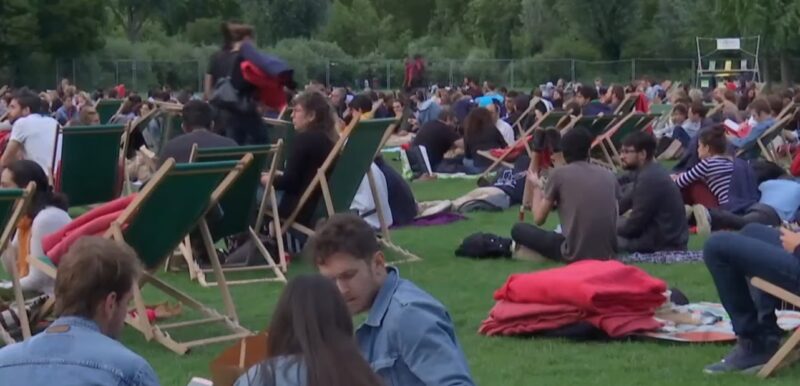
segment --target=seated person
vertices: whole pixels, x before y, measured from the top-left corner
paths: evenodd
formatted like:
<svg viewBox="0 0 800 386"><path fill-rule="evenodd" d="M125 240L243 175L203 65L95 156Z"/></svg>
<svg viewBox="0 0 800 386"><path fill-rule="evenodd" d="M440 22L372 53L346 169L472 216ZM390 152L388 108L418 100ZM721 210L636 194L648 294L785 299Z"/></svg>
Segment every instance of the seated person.
<svg viewBox="0 0 800 386"><path fill-rule="evenodd" d="M361 120L368 120L373 119L374 114L373 109L373 104L368 94L359 94L353 98L349 105L349 109L353 115L359 115ZM346 120L348 124L350 120Z"/></svg>
<svg viewBox="0 0 800 386"><path fill-rule="evenodd" d="M702 131L699 137L698 146L698 154L701 161L693 167L685 172L673 175L673 179L682 192L686 205L702 204L707 207L716 207L727 204L729 200L729 192L734 169L734 163L732 157L727 154L727 141L724 127L717 126ZM711 195L707 194L710 190Z"/></svg>
<svg viewBox="0 0 800 386"><path fill-rule="evenodd" d="M750 278L759 277L795 294L800 294L800 283L797 279L800 275L800 234L786 229L775 229L759 224L749 224L738 233L721 232L710 237L703 248L704 261L713 279L722 303L730 317L738 342L731 352L721 361L705 368L705 373L720 373L733 372L756 373L778 351L783 332L778 326L775 311L781 304L777 299L749 285Z"/></svg>
<svg viewBox="0 0 800 386"><path fill-rule="evenodd" d="M602 98L601 102L608 105L612 112L617 110L625 99L625 92L623 87L619 85L612 85L606 92Z"/></svg>
<svg viewBox="0 0 800 386"><path fill-rule="evenodd" d="M312 254L317 267L322 275L335 282L345 300L351 315L368 313L366 320L356 331L356 338L362 354L387 385L419 386L432 385L474 385L467 362L459 345L451 318L443 305L427 293L410 282L400 278L397 268L386 266L386 261L375 234L369 225L357 216L349 214L337 214L330 218L317 232L314 238Z"/></svg>
<svg viewBox="0 0 800 386"><path fill-rule="evenodd" d="M26 89L22 89L15 93L9 105L8 117L12 124L9 141L0 159L0 167L8 167L14 162L21 159L30 160L36 162L48 176L52 176L52 171L54 152L58 122L54 119L46 115L42 101L38 95Z"/></svg>
<svg viewBox="0 0 800 386"><path fill-rule="evenodd" d="M378 203L376 203L376 197L380 202L381 215L386 226L389 227L394 223L390 206L387 180L380 168L373 162L370 166L370 170L374 179L375 195L373 193L368 174L364 175L349 208L351 212L357 214L370 224L375 229L382 229L381 218L378 212Z"/></svg>
<svg viewBox="0 0 800 386"><path fill-rule="evenodd" d="M14 188L24 189L30 182L35 182L36 186L31 202L22 218L17 225L17 230L12 241L2 255L4 266L7 272L11 272L12 265L16 265L23 291L28 291L52 294L54 281L34 266L28 264L28 258L37 258L45 255L42 243L44 237L59 230L71 222L71 218L66 211L68 207L66 197L58 193L54 193L48 183L48 179L41 167L35 161L21 160L13 163L0 174L0 187L5 189Z"/></svg>
<svg viewBox="0 0 800 386"><path fill-rule="evenodd" d="M486 151L497 148L505 148L508 144L495 125L496 120L490 111L485 108L476 108L471 111L466 120L464 136L464 149L465 153L463 162L466 173L471 174L480 174L492 164L492 160L479 155L478 151Z"/></svg>
<svg viewBox="0 0 800 386"><path fill-rule="evenodd" d="M787 176L783 168L771 162L756 162L753 167L758 176L760 197L758 202L753 204L740 214L733 213L729 211L720 209L709 209L699 205L695 206L693 211L698 227L698 234L707 234L711 231L722 230L733 230L738 231L748 224L755 223L771 226L778 226L784 223L796 222L798 209L800 209L800 182Z"/></svg>
<svg viewBox="0 0 800 386"><path fill-rule="evenodd" d="M685 171L696 165L700 161L697 153L699 133L707 128L716 126L712 119L706 118L707 109L701 100L691 102L689 105L687 121L680 127L673 131L673 138L681 142L683 149L679 162L674 166L673 170L677 172Z"/></svg>
<svg viewBox="0 0 800 386"><path fill-rule="evenodd" d="M516 224L512 230L512 238L517 244L552 260L568 262L584 259L604 259L613 258L617 251L617 202L620 192L615 176L609 170L589 163L589 152L593 138L586 128L577 127L568 131L561 139L561 145L567 165L556 167L551 172L545 188L537 174L529 172L528 178L533 190L533 201L534 225L523 223ZM558 204L558 214L562 227L562 233L544 230L538 227L544 224L552 210Z"/></svg>
<svg viewBox="0 0 800 386"><path fill-rule="evenodd" d="M182 107L182 128L184 133L166 142L158 156L159 164L163 164L167 159L172 158L179 163L184 163L189 162L193 145L197 144L198 148L234 147L238 146L237 142L230 138L219 135L211 131L213 128L213 112L209 104L202 101L192 100Z"/></svg>
<svg viewBox="0 0 800 386"><path fill-rule="evenodd" d="M682 125L688 121L688 108L683 104L677 104L672 107L670 122L670 126L666 127L662 132L656 134L661 136L658 143L658 156L659 160L674 159L681 153L683 149L689 146L689 138Z"/></svg>
<svg viewBox="0 0 800 386"><path fill-rule="evenodd" d="M264 386L279 385L304 386L330 384L354 386L380 386L382 382L362 356L354 339L354 327L346 303L333 282L319 275L302 275L292 279L284 289L272 315L266 339L266 346L271 358L253 366L237 380L234 386Z"/></svg>
<svg viewBox="0 0 800 386"><path fill-rule="evenodd" d="M502 136L507 146L513 146L515 142L515 134L511 124L508 123L501 119L500 113L501 111L500 107L500 103L496 99L492 99L492 103L486 106L486 107L491 113L495 123L495 126Z"/></svg>
<svg viewBox="0 0 800 386"><path fill-rule="evenodd" d="M581 107L582 116L589 116L608 115L613 114L613 110L608 106L599 101L597 90L595 88L587 86L581 86L578 90L575 96L575 100Z"/></svg>
<svg viewBox="0 0 800 386"><path fill-rule="evenodd" d="M686 250L689 235L681 193L664 168L653 159L656 143L655 138L649 133L639 131L628 135L622 142L621 155L623 167L633 174L632 186L620 200L619 212L622 217L618 219L617 229L619 249L628 252L650 253L658 251Z"/></svg>
<svg viewBox="0 0 800 386"><path fill-rule="evenodd" d="M77 240L63 257L58 267L55 288L55 313L60 316L43 332L23 342L0 348L0 380L17 380L24 385L39 386L56 384L69 385L126 385L157 386L159 382L153 369L145 359L131 351L117 341L123 330L129 303L133 298L133 286L138 283L141 268L135 252L128 246L120 242L100 237L89 236Z"/></svg>
<svg viewBox="0 0 800 386"><path fill-rule="evenodd" d="M424 146L427 152L427 156L431 171L436 172L444 159L444 155L453 148L464 148L464 140L459 136L455 126L456 122L455 117L452 111L449 107L443 107L440 113L438 119L428 122L421 128L412 142L412 146ZM447 170L442 171L447 173Z"/></svg>
<svg viewBox="0 0 800 386"><path fill-rule="evenodd" d="M737 103L736 91L721 87L723 88L718 88L714 91L713 96L715 102L722 105L722 109L720 111L719 121L722 122L728 119L732 120L734 122L741 122L740 112Z"/></svg>
<svg viewBox="0 0 800 386"><path fill-rule="evenodd" d="M755 124L745 138L731 138L730 142L737 151L742 150L748 150L741 156L746 159L755 159L761 151L755 143L767 130L773 126L776 122L769 104L764 98L758 98L752 102L749 108Z"/></svg>
<svg viewBox="0 0 800 386"><path fill-rule="evenodd" d="M292 148L286 150L286 166L282 174L278 176L271 182L276 190L282 193L278 207L279 215L284 219L290 216L297 206L301 197L313 180L318 170L325 161L338 139L338 135L335 129L335 122L329 102L323 95L313 92L304 92L295 98L292 116L292 122L297 133L294 139ZM311 221L318 201L321 197L321 192L318 188L309 198L306 204L300 211L296 221L301 224L311 226ZM270 182L262 178L262 184L266 186Z"/></svg>
<svg viewBox="0 0 800 386"><path fill-rule="evenodd" d="M64 96L63 101L63 105L56 110L55 114L55 118L61 126L67 126L71 123L78 118L78 109L74 103L74 94L70 92L66 92Z"/></svg>

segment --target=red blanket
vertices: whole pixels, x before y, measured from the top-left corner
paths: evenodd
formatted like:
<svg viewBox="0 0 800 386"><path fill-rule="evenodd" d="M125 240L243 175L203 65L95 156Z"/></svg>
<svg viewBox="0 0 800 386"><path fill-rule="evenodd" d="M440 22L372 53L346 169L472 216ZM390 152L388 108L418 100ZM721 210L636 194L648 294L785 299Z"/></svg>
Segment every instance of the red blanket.
<svg viewBox="0 0 800 386"><path fill-rule="evenodd" d="M45 253L55 265L59 264L61 258L75 241L82 236L101 235L109 228L111 224L132 201L136 196L133 194L107 203L94 208L74 220L58 231L46 236L42 241L42 246Z"/></svg>
<svg viewBox="0 0 800 386"><path fill-rule="evenodd" d="M531 273L511 275L503 286L495 292L494 298L498 302L491 311L488 319L484 321L479 331L488 335L506 335L525 334L557 328L585 320L606 332L610 337L620 337L636 332L656 329L661 325L653 319L654 311L666 301L664 294L666 287L665 282L651 277L639 268L628 266L616 261L605 261L587 260L558 268Z"/></svg>

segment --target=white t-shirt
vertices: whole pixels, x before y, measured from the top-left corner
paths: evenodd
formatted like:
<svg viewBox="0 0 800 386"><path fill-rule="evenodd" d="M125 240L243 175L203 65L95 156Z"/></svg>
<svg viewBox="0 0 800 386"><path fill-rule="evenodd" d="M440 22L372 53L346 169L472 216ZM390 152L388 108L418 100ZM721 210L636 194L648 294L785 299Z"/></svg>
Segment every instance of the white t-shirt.
<svg viewBox="0 0 800 386"><path fill-rule="evenodd" d="M351 204L350 209L356 212L363 217L366 222L376 229L380 229L381 225L376 210L376 206L370 186L368 176L364 175L357 192ZM393 219L388 199L388 189L385 176L378 166L372 162L371 168L376 184L377 194L382 206L384 219L387 223L387 227L393 225ZM369 215L364 216L367 212L375 212Z"/></svg>
<svg viewBox="0 0 800 386"><path fill-rule="evenodd" d="M61 209L50 206L40 211L36 216L31 225L30 254L29 258L33 259L45 256L45 251L43 250L42 241L44 237L58 231L72 221L68 213ZM54 280L37 269L35 265L30 265L28 275L20 279L23 290L28 291L34 291L51 294L53 292ZM11 244L14 247L18 247L18 238L16 233Z"/></svg>
<svg viewBox="0 0 800 386"><path fill-rule="evenodd" d="M515 142L514 138L514 134L512 126L508 123L501 119L496 121L496 127L503 137L508 146L513 146Z"/></svg>
<svg viewBox="0 0 800 386"><path fill-rule="evenodd" d="M52 175L52 167L58 122L53 118L36 114L31 114L25 117L20 118L13 124L10 137L10 140L17 141L22 145L23 155L22 159L34 161L41 166L48 176Z"/></svg>

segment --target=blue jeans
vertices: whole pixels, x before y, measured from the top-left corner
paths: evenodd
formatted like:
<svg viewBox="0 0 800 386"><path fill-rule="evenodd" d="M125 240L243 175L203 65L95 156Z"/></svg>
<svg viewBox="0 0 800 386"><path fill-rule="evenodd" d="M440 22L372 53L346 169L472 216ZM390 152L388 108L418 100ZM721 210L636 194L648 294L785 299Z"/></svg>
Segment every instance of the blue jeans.
<svg viewBox="0 0 800 386"><path fill-rule="evenodd" d="M777 299L749 285L749 278L759 277L793 293L800 293L800 258L784 250L780 240L780 234L778 230L759 224L749 224L738 233L721 233L713 235L706 243L704 249L704 259L716 286L722 303L731 318L733 328L739 338L756 339L783 334L777 324L775 310L780 304Z"/></svg>

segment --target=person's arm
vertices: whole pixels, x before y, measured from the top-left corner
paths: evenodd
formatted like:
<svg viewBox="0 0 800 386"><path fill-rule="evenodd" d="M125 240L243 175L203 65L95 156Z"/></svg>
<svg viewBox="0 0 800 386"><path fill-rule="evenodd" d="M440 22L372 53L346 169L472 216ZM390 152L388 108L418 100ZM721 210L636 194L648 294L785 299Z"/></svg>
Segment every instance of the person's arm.
<svg viewBox="0 0 800 386"><path fill-rule="evenodd" d="M444 309L428 304L406 306L398 316L395 340L404 363L411 372L425 385L474 386L467 362L461 349L457 343L452 322Z"/></svg>
<svg viewBox="0 0 800 386"><path fill-rule="evenodd" d="M0 159L0 167L5 168L9 167L12 163L20 159L20 155L22 148L21 143L13 139L8 142L7 146Z"/></svg>
<svg viewBox="0 0 800 386"><path fill-rule="evenodd" d="M213 83L213 79L212 75L207 73L204 77L204 100L208 101L211 97L213 89L214 84Z"/></svg>
<svg viewBox="0 0 800 386"><path fill-rule="evenodd" d="M675 177L675 181L679 188L686 188L694 182L699 180L705 177L708 173L708 160L703 160L685 172L679 174Z"/></svg>
<svg viewBox="0 0 800 386"><path fill-rule="evenodd" d="M633 238L639 236L645 231L647 224L652 221L657 208L660 206L660 196L659 191L663 190L658 184L650 180L646 175L640 176L633 193L635 198L632 202L630 215L626 218L619 219L617 226L617 232L619 236L627 238ZM625 213L621 209L620 213Z"/></svg>
<svg viewBox="0 0 800 386"><path fill-rule="evenodd" d="M554 173L549 182L545 193L542 189L542 183L536 174L529 170L527 178L531 188L533 190L532 207L534 222L537 226L543 225L547 219L554 206L554 202L557 201L559 187L557 175Z"/></svg>
<svg viewBox="0 0 800 386"><path fill-rule="evenodd" d="M318 165L313 167L309 162L320 156L318 153L329 147L323 141L323 135L310 134L312 135L297 135L293 144L293 149L289 153L289 157L287 158L286 167L283 174L275 177L273 184L275 189L289 193L300 193L307 187L302 185L301 178L309 168L317 169ZM326 153L323 157L328 155Z"/></svg>
<svg viewBox="0 0 800 386"><path fill-rule="evenodd" d="M460 149L465 149L465 143L463 138L460 138L454 142L452 147Z"/></svg>
<svg viewBox="0 0 800 386"><path fill-rule="evenodd" d="M141 386L160 386L158 378L154 370L146 361L143 365L141 365L133 377L131 384Z"/></svg>

